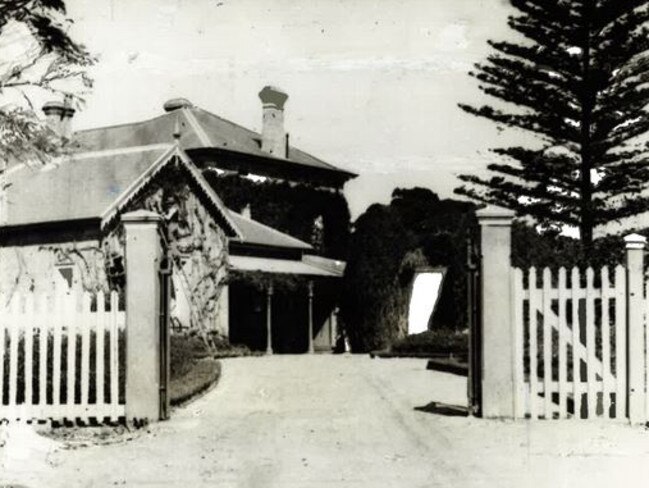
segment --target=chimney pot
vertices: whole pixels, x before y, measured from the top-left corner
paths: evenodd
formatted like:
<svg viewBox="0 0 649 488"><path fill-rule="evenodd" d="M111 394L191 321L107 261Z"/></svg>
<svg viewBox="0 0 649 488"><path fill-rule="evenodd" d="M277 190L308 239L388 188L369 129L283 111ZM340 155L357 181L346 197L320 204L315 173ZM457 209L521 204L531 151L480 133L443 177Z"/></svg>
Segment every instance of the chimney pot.
<svg viewBox="0 0 649 488"><path fill-rule="evenodd" d="M174 98L165 102L163 106L165 112L169 112L180 109L185 108L190 108L194 106L188 99L184 98Z"/></svg>
<svg viewBox="0 0 649 488"><path fill-rule="evenodd" d="M72 134L72 127L71 120L77 110L70 106L67 100L65 102L55 101L48 102L43 105L42 109L46 117L46 123L50 129L63 138L70 139Z"/></svg>
<svg viewBox="0 0 649 488"><path fill-rule="evenodd" d="M286 157L286 136L284 126L284 106L288 96L285 92L278 88L270 86L265 86L259 93L259 97L262 102L263 113L262 122L262 141L261 150L278 158L282 158Z"/></svg>

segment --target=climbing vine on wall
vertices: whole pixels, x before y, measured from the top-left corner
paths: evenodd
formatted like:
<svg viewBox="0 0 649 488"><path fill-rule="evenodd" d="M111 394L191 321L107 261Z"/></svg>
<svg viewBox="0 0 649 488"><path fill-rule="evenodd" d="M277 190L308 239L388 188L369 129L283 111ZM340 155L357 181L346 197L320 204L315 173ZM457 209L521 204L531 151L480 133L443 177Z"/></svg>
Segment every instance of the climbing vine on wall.
<svg viewBox="0 0 649 488"><path fill-rule="evenodd" d="M347 202L341 193L304 184L297 184L272 180L254 181L235 174L218 174L215 170L204 170L204 176L227 206L235 211L240 211L249 204L253 219L279 230L313 245L315 249L328 256L342 259L346 258L350 232L350 216Z"/></svg>
<svg viewBox="0 0 649 488"><path fill-rule="evenodd" d="M183 167L168 167L147 186L147 190L136 198L128 205L129 209L147 208L163 217L163 237L174 266L174 277L177 281L179 292L182 296L175 299L186 299L190 303L191 327L204 331L213 329L219 312L219 301L225 282L226 274L227 246L224 232L213 219L197 195L197 188L191 188Z"/></svg>

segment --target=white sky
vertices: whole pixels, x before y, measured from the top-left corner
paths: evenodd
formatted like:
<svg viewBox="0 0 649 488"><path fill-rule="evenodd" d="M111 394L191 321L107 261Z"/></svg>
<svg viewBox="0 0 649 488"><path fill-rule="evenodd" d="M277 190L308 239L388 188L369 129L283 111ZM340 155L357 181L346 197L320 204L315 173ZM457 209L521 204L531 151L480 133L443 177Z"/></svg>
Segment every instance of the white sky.
<svg viewBox="0 0 649 488"><path fill-rule="evenodd" d="M508 13L506 0L84 0L67 0L69 14L75 19L74 34L101 58L93 73L96 86L84 110L75 117L75 129L134 121L158 115L166 98L184 96L196 104L240 124L259 131L262 110L256 93L267 83L282 87L290 96L286 109L286 126L295 145L327 161L362 175L345 188L354 218L374 201L387 201L394 186L424 186L448 197L457 183L454 173L482 168L492 156L486 150L503 139L489 123L463 114L456 103L480 101L476 82L466 74L473 64L487 55L486 39L507 37L506 18Z"/></svg>

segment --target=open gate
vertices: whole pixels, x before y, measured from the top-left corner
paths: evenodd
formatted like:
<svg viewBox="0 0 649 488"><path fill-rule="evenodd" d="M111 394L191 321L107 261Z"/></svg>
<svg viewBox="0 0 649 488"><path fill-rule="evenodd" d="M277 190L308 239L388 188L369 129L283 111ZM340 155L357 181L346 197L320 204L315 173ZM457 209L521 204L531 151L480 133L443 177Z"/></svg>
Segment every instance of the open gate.
<svg viewBox="0 0 649 488"><path fill-rule="evenodd" d="M166 251L161 261L159 270L160 290L160 311L159 315L160 339L160 419L165 420L169 418L170 400L170 393L169 389L170 377L170 316L169 312L170 300L171 277L173 268L173 262Z"/></svg>
<svg viewBox="0 0 649 488"><path fill-rule="evenodd" d="M469 333L468 376L467 386L468 392L468 408L470 415L481 416L482 392L482 338L481 305L480 252L478 241L470 233L467 238L467 317Z"/></svg>

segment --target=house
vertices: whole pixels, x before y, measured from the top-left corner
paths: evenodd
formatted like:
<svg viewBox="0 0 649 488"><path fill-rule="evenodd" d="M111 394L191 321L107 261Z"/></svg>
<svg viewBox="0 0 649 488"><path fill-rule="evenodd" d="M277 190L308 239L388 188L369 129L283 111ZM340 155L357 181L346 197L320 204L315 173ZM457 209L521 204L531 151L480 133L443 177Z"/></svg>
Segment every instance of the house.
<svg viewBox="0 0 649 488"><path fill-rule="evenodd" d="M168 101L161 115L146 121L75 132L71 130L74 110L60 103L47 103L43 109L52 129L70 138L72 153L40 168L16 166L6 174L7 185L0 211L0 292L10 294L22 288L46 293L52 286L79 287L90 290L124 288L123 233L119 218L122 213L138 209L152 210L163 216L165 232L161 237L166 242L173 262L173 320L178 327L200 327L268 352L300 352L330 349L335 337L335 281L342 276L344 262L317 255L313 245L255 220L246 209L236 212L226 206L204 174L208 171L248 178L252 174L275 181L304 182L339 194L345 181L354 176L289 145L283 129L283 106L287 96L277 89L266 87L259 93L263 103L263 129L260 135L194 106L183 98Z"/></svg>

